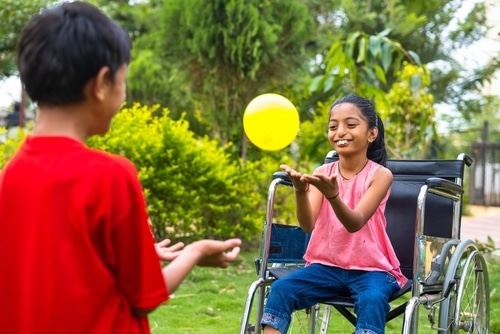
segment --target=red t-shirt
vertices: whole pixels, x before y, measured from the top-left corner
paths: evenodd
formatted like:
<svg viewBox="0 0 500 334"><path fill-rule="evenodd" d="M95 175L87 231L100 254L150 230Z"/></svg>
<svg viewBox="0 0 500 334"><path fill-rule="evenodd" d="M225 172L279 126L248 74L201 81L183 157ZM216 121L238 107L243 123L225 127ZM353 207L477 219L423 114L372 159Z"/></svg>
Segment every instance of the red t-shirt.
<svg viewBox="0 0 500 334"><path fill-rule="evenodd" d="M161 265L154 248L154 241L148 224L145 202L135 168L130 161L122 157L91 149L77 141L66 137L42 137L30 136L0 174L0 258L2 262L0 273L0 334L115 333L149 333L148 318L133 316L132 309L151 309L168 300L168 294L161 272Z"/></svg>

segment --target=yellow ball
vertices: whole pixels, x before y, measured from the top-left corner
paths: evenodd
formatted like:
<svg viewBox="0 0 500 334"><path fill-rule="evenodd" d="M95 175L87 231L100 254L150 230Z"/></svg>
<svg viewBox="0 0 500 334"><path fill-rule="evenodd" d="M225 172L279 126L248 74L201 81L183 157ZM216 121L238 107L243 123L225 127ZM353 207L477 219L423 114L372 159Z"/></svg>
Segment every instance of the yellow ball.
<svg viewBox="0 0 500 334"><path fill-rule="evenodd" d="M243 117L243 124L245 133L251 142L262 150L275 151L282 149L291 144L297 135L299 128L299 115L297 110L293 104L286 98L278 94L269 93L257 96L249 103L245 110Z"/></svg>

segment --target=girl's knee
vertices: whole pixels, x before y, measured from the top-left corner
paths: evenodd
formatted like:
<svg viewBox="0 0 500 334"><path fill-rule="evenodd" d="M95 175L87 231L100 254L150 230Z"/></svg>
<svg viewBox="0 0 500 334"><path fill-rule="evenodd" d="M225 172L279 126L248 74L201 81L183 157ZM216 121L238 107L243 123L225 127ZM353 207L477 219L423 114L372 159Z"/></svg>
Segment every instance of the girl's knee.
<svg viewBox="0 0 500 334"><path fill-rule="evenodd" d="M363 292L359 294L359 302L363 303L364 304L382 304L387 303L388 299L389 296L379 289L372 289L364 291Z"/></svg>
<svg viewBox="0 0 500 334"><path fill-rule="evenodd" d="M359 294L357 299L355 303L355 312L358 314L364 314L369 310L375 314L385 317L385 314L390 310L390 306L388 300L388 296L382 292L376 289L371 289Z"/></svg>
<svg viewBox="0 0 500 334"><path fill-rule="evenodd" d="M275 295L279 295L283 298L288 298L293 295L296 290L292 283L291 285L286 278L282 278L284 279L280 279L273 282L270 288L270 293Z"/></svg>

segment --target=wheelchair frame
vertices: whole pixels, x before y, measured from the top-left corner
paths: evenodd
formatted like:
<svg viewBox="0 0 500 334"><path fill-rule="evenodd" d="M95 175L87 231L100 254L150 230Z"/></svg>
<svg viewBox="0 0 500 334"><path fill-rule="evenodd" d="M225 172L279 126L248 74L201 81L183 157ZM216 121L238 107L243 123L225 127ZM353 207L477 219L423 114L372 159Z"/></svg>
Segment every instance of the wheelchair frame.
<svg viewBox="0 0 500 334"><path fill-rule="evenodd" d="M459 332L484 334L489 332L489 283L486 261L473 240L460 240L464 168L472 164L472 159L467 154L460 154L456 160L389 160L387 166L393 173L394 179L386 209L387 231L400 261L403 273L409 278L409 283L390 297L390 301L398 301L400 297L411 292L410 298L391 309L386 318L386 323L404 313L402 334L418 333L419 306L426 308L431 328L441 334L454 334ZM274 223L274 210L276 190L281 185L293 187L287 173L275 172L268 190L266 217L264 223L260 258L255 261L258 277L249 288L239 334L254 334L261 333L260 321L268 291L274 281L305 265L303 255L310 237L297 226L285 225ZM332 300L327 300L306 310L308 315L307 334L327 333L332 306L355 327L356 318L353 312L353 302L349 296L341 296ZM258 293L254 326L249 323L254 297ZM330 151L325 160L325 164L337 160L335 151ZM399 223L404 220L412 222L411 228L401 228Z"/></svg>

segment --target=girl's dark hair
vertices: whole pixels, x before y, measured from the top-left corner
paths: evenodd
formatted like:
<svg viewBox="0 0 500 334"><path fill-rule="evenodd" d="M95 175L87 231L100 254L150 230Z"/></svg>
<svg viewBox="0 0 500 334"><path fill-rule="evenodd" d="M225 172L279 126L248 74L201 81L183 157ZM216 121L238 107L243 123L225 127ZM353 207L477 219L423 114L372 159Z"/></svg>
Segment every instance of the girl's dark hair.
<svg viewBox="0 0 500 334"><path fill-rule="evenodd" d="M384 126L382 121L378 115L372 102L369 100L356 95L347 95L337 100L331 105L330 110L337 105L344 103L349 103L355 105L361 112L368 123L369 128L378 127L378 136L373 142L368 145L367 158L385 167L387 158L387 154L385 146L384 131Z"/></svg>
<svg viewBox="0 0 500 334"><path fill-rule="evenodd" d="M17 64L22 82L30 98L36 103L44 103L54 105L61 105L82 102L84 98L84 87L88 81L97 75L101 68L106 66L110 68L109 80L113 82L116 72L124 65L130 61L131 42L128 35L120 26L91 4L76 1L61 3L44 10L34 16L23 30L17 46Z"/></svg>

